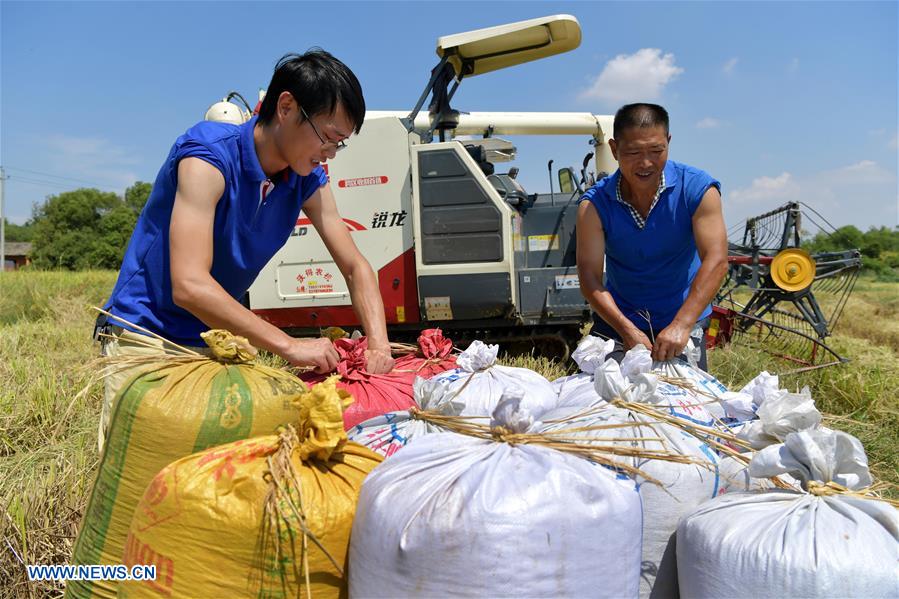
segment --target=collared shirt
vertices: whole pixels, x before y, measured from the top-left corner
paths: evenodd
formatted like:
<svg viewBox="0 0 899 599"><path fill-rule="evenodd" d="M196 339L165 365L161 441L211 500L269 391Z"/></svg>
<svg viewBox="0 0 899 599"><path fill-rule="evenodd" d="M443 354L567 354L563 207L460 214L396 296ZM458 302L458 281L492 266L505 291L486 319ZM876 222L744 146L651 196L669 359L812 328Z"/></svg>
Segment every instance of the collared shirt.
<svg viewBox="0 0 899 599"><path fill-rule="evenodd" d="M289 169L270 179L264 172L255 153L254 129L257 118L239 126L205 121L197 124L177 139L159 172L147 203L138 220L127 249L116 285L105 308L113 314L182 345L203 346L199 333L209 328L192 314L175 304L172 295L169 246L169 229L178 181L178 165L185 157L199 158L216 168L224 177L224 191L216 205L213 223L211 275L232 298L240 299L265 265L289 238L303 203L328 180L320 166L307 176L299 176Z"/></svg>
<svg viewBox="0 0 899 599"><path fill-rule="evenodd" d="M653 218L640 218L632 206L621 198L619 188L620 170L601 180L582 196L582 200L590 201L600 218L604 240L605 286L623 314L641 330L660 331L671 322L689 294L691 285L700 265L700 261L693 233L692 218L709 186L720 189L720 183L702 170L669 160L665 166L659 192L651 209ZM699 318L707 316L711 310L708 305Z"/></svg>
<svg viewBox="0 0 899 599"><path fill-rule="evenodd" d="M622 178L619 175L616 186L616 200L627 207L637 226L641 229L645 228L646 220L656 205L662 193L666 186L664 169L660 178L660 183L649 209L647 213L646 219L644 219L633 205L623 199L621 192L621 182Z"/></svg>

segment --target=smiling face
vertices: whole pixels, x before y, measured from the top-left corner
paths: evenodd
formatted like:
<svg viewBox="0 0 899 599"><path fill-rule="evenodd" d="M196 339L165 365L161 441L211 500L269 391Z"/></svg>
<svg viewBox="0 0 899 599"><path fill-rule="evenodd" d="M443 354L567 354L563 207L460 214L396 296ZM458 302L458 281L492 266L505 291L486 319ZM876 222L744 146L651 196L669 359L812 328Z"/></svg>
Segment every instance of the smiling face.
<svg viewBox="0 0 899 599"><path fill-rule="evenodd" d="M631 127L622 131L618 139L609 140L610 148L619 165L621 174L631 191L637 195L654 194L658 187L663 170L668 158L668 152L670 137L662 125L652 127Z"/></svg>
<svg viewBox="0 0 899 599"><path fill-rule="evenodd" d="M345 140L353 130L353 124L339 102L331 115L322 113L311 115L309 120L304 119L300 107L289 92L282 92L278 105L276 117L278 126L274 133L274 144L281 158L291 170L302 176L308 176L316 166L335 156L338 142Z"/></svg>

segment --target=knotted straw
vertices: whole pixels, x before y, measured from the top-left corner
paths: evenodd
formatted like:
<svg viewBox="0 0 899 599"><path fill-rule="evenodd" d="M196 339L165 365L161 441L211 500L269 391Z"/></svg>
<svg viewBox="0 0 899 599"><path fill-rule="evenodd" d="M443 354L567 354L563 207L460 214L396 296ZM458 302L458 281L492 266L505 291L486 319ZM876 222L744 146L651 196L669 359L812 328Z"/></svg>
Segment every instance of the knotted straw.
<svg viewBox="0 0 899 599"><path fill-rule="evenodd" d="M707 467L704 461L670 451L612 444L597 444L599 440L587 441L572 434L598 430L627 429L642 425L646 423L612 423L583 427L572 427L555 431L517 433L503 426L491 426L476 422L488 417L474 417L445 415L413 407L409 410L412 418L424 421L449 431L484 440L506 443L510 445L527 445L543 447L574 455L646 480L661 487L662 483L639 468L609 456L642 460L651 459L683 464L694 464ZM618 437L600 440L605 442L630 442L638 440L663 441L656 438ZM577 414L555 422L566 423L582 416Z"/></svg>
<svg viewBox="0 0 899 599"><path fill-rule="evenodd" d="M884 482L876 483L866 488L855 490L850 489L833 481L824 483L818 481L812 480L807 483L808 492L813 495L821 497L840 496L854 497L860 499L880 501L889 504L895 508L899 508L899 500L895 500L883 497L879 493L884 489L895 486Z"/></svg>
<svg viewBox="0 0 899 599"><path fill-rule="evenodd" d="M302 591L304 580L308 599L312 598L309 565L309 545L310 541L324 554L343 578L344 570L308 527L306 514L303 502L302 487L291 457L299 442L296 430L291 424L279 431L278 448L273 455L266 458L268 469L264 476L268 489L264 503L263 525L258 554L263 558L254 571L259 578L259 584L264 583L267 564L274 562L280 575L282 588L286 587L285 572L280 566L283 562L282 525L292 540L292 532L297 526L302 533L301 555L298 561L293 550L293 543L289 543L290 551L289 562L294 565L294 573L299 584L298 593ZM288 507L285 514L282 502Z"/></svg>

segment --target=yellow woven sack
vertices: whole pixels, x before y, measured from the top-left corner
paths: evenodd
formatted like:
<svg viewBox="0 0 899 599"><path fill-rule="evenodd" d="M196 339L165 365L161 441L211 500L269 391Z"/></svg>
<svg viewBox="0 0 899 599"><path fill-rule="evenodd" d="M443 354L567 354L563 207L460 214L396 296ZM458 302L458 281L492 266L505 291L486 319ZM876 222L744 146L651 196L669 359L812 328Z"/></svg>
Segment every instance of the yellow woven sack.
<svg viewBox="0 0 899 599"><path fill-rule="evenodd" d="M125 565L156 565L156 581L125 581L119 588L120 598L173 597L346 597L345 564L358 495L364 478L383 458L361 446L347 441L341 412L352 400L346 392L336 388L336 376L317 385L300 399L300 417L295 428L289 425L278 434L227 444L175 461L157 475L135 511L124 556Z"/></svg>
<svg viewBox="0 0 899 599"><path fill-rule="evenodd" d="M254 363L255 350L244 339L216 329L202 335L212 351L212 357L195 354L124 357L107 366L140 366L141 371L123 386L117 397L99 470L75 545L72 564L121 564L128 530L135 507L156 474L174 460L217 445L275 432L281 425L296 421L299 413L295 400L308 389L296 376L284 371ZM70 581L66 588L66 597L115 597L117 584L113 581Z"/></svg>

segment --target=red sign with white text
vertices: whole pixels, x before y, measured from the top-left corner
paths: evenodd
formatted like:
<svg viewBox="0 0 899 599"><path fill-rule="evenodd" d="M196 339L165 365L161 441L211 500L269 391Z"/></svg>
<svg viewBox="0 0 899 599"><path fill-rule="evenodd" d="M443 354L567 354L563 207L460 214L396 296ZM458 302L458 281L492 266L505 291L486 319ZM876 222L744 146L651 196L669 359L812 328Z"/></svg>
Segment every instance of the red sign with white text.
<svg viewBox="0 0 899 599"><path fill-rule="evenodd" d="M338 181L338 186L341 188L347 188L363 186L378 185L386 184L388 181L388 176L374 176L372 177L367 177L348 179L343 179Z"/></svg>

